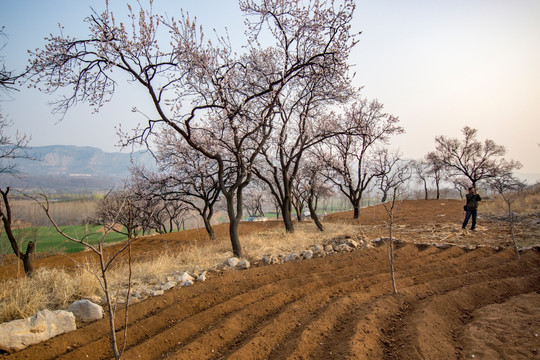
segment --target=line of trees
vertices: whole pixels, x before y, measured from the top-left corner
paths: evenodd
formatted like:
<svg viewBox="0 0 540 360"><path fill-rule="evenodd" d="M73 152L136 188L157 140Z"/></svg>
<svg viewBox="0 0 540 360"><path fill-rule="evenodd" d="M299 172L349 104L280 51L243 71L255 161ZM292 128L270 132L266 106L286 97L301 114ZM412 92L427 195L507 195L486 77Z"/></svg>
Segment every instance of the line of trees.
<svg viewBox="0 0 540 360"><path fill-rule="evenodd" d="M237 53L223 36L214 41L205 40L204 33L194 20L182 13L178 20L154 14L151 3L137 12L129 8L129 27L119 22L107 8L101 13L94 12L87 18L90 34L79 40L63 34L48 36L46 47L31 52L31 61L24 77L49 94L61 89L68 94L58 99L53 110L63 114L80 102L88 102L98 109L122 88L116 83L127 76L146 93L152 105L151 114L145 117L145 125L122 135L122 145L144 144L153 151L158 162L157 170L133 167L128 187L129 209L140 209L137 215L124 216L134 222L137 216L144 217L137 222L164 232L180 226L171 221L183 212L196 211L202 217L210 238L214 238L211 222L218 200L222 198L228 215L231 245L235 256L242 256L242 248L238 234L238 224L244 218L245 195L250 194L250 213L260 213L261 188L269 194L281 214L286 231L294 232L293 207L300 220L305 206L321 230L316 211L318 200L334 191L346 196L354 210L353 217L358 218L365 193L378 189L384 203L390 190L387 185L397 165L405 163L397 151L388 148L390 138L404 132L396 116L385 113L381 102L364 99L351 85L349 54L359 35L351 33L351 22L355 6L353 0L337 2L314 2L305 7L301 3L275 0L260 1L242 0L239 7L246 16L245 46L242 53ZM428 198L428 181L434 180L439 198L441 180L447 175L461 184L464 178L472 184L508 173L520 166L517 162L504 160L505 149L488 139L483 144L476 139L476 130L466 127L464 140L436 137L436 150L411 164ZM112 193L99 216L105 220L114 200ZM260 199L252 201L256 190Z"/></svg>

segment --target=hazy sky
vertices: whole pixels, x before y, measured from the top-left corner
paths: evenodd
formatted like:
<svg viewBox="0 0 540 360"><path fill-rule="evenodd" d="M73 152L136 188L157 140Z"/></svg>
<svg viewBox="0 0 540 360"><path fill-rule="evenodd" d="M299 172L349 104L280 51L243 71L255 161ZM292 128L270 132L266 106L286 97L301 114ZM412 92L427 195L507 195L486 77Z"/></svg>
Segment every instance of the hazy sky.
<svg viewBox="0 0 540 360"><path fill-rule="evenodd" d="M434 137L443 134L452 137L460 137L463 126L475 127L481 140L489 138L509 149L506 157L523 162L521 173L540 173L540 0L456 0L452 1L426 0L373 0L357 2L353 30L362 32L359 44L354 48L351 58L355 73L355 86L364 86L363 95L370 99L376 98L385 105L385 110L399 117L406 133L391 140L407 158L419 158L435 148ZM95 146L108 151L118 151L115 127L122 123L122 128L129 129L143 120L130 110L141 92L134 86L123 86L120 93L96 115L85 104L74 107L60 124L47 103L53 99L31 88L11 93L11 100L0 103L0 111L12 121L19 132L31 134L33 146L60 144ZM76 37L88 34L87 25L82 20L91 13L90 7L102 11L105 1L83 0L72 1L0 0L0 26L4 26L7 44L1 53L9 70L22 71L27 62L26 50L44 46L43 38L50 33L58 34L58 23L62 24L65 33ZM174 16L183 8L196 16L209 35L213 27L220 33L227 26L234 43L242 44L242 17L235 0L155 0L154 11ZM126 1L110 0L112 9L124 10Z"/></svg>

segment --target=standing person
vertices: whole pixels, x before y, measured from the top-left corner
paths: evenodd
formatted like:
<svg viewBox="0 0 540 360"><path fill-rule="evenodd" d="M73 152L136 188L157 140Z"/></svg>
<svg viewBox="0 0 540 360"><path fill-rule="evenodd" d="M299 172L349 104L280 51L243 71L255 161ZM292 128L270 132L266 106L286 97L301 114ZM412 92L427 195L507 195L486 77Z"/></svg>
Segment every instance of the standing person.
<svg viewBox="0 0 540 360"><path fill-rule="evenodd" d="M478 201L481 201L481 197L476 193L475 187L470 187L467 195L466 193L466 199L467 201L464 209L466 212L465 218L462 225L462 230L465 229L472 215L472 220L471 231L475 231L477 216Z"/></svg>

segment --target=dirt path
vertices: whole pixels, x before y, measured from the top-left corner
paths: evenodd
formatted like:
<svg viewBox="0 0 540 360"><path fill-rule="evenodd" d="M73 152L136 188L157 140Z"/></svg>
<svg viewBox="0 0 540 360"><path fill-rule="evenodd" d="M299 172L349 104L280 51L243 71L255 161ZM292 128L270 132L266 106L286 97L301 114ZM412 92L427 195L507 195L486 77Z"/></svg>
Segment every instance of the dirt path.
<svg viewBox="0 0 540 360"><path fill-rule="evenodd" d="M539 359L540 252L533 250L526 250L519 261L511 248L499 250L488 247L465 249L455 246L446 249L410 243L399 245L396 251L396 277L398 294L391 294L387 247L383 245L371 249L278 265L254 267L244 271L213 272L207 281L192 287L169 290L164 295L130 306L127 345L124 359L385 359L472 359ZM111 355L107 333L107 321L103 320L2 358L11 359L109 359ZM438 221L439 227L449 226L446 234L419 230L418 235L427 238L445 237L455 242L505 244L506 240L481 232L464 239L451 223L455 223L460 213L443 216L448 222ZM425 223L426 219L411 216L407 225L401 228L401 237L413 236L412 227ZM482 226L492 228L487 221ZM375 215L371 214L375 226Z"/></svg>

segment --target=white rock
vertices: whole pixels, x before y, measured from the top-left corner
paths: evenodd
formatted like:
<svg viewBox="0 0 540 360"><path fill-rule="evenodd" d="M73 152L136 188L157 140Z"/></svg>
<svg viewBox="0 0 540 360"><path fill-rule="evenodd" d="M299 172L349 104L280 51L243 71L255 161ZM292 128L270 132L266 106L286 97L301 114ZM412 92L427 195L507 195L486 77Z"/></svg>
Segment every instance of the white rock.
<svg viewBox="0 0 540 360"><path fill-rule="evenodd" d="M324 247L324 251L328 253L332 253L334 250L332 246L333 245L327 245Z"/></svg>
<svg viewBox="0 0 540 360"><path fill-rule="evenodd" d="M250 268L250 262L247 260L246 259L242 259L237 265L236 267L240 269L246 269Z"/></svg>
<svg viewBox="0 0 540 360"><path fill-rule="evenodd" d="M203 271L196 279L196 281L201 282L202 282L206 281L206 277L207 271Z"/></svg>
<svg viewBox="0 0 540 360"><path fill-rule="evenodd" d="M349 239L349 240L346 244L352 248L357 249L359 245L358 244L355 240L351 239Z"/></svg>
<svg viewBox="0 0 540 360"><path fill-rule="evenodd" d="M223 263L228 267L233 268L238 265L238 264L240 261L238 258L234 257L228 259Z"/></svg>
<svg viewBox="0 0 540 360"><path fill-rule="evenodd" d="M317 244L315 245L314 246L314 251L313 249L314 254L319 254L323 252L324 250L324 249L321 245Z"/></svg>
<svg viewBox="0 0 540 360"><path fill-rule="evenodd" d="M164 294L164 290L154 290L151 292L151 296L159 296Z"/></svg>
<svg viewBox="0 0 540 360"><path fill-rule="evenodd" d="M346 244L340 244L335 247L335 251L340 252L349 252L353 250L353 248Z"/></svg>
<svg viewBox="0 0 540 360"><path fill-rule="evenodd" d="M291 254L285 257L284 262L290 262L295 260L299 258L298 254L294 253L291 253Z"/></svg>
<svg viewBox="0 0 540 360"><path fill-rule="evenodd" d="M190 282L192 286L194 279L191 275L186 272L185 271L182 275L178 276L177 276L175 280L178 282L179 286L186 286L185 284L188 282Z"/></svg>
<svg viewBox="0 0 540 360"><path fill-rule="evenodd" d="M75 315L76 320L83 322L90 322L98 320L103 317L103 310L101 306L94 303L90 301L85 299L86 300L82 300L76 301L71 304L67 310Z"/></svg>
<svg viewBox="0 0 540 360"><path fill-rule="evenodd" d="M30 345L41 342L66 332L76 330L76 323L74 314L70 312L62 310L53 311L47 310L42 310L32 317L0 324L0 350L11 352L21 350Z"/></svg>
<svg viewBox="0 0 540 360"><path fill-rule="evenodd" d="M161 286L161 290L163 290L165 291L170 289L176 286L177 284L177 283L173 281L170 281L165 284Z"/></svg>
<svg viewBox="0 0 540 360"><path fill-rule="evenodd" d="M313 255L313 251L309 250L305 250L307 251L304 251L303 256L304 259L310 259L312 258L314 254Z"/></svg>

